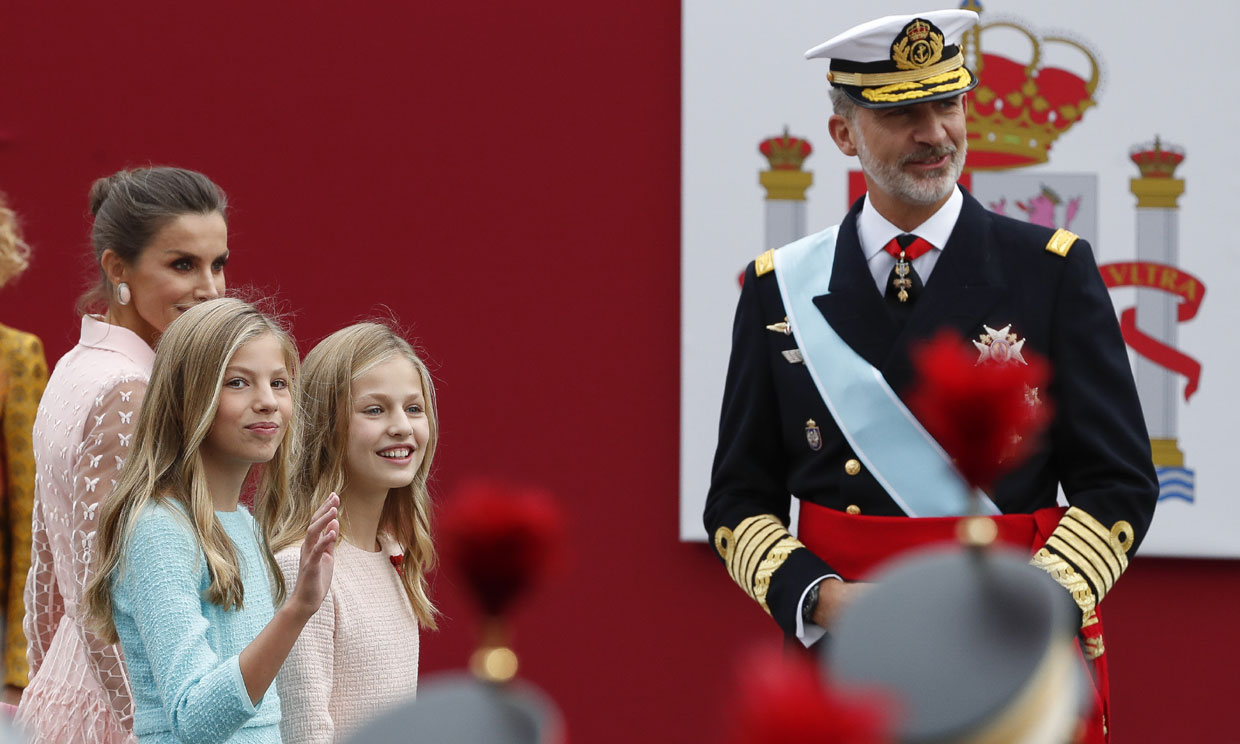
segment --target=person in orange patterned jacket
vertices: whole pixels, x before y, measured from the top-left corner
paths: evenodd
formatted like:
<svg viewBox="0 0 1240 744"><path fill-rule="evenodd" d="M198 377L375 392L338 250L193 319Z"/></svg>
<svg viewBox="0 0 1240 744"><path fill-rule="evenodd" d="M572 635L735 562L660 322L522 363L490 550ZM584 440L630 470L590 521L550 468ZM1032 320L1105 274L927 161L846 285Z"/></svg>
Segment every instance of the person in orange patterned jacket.
<svg viewBox="0 0 1240 744"><path fill-rule="evenodd" d="M0 349L3 353L3 363L0 367L0 497L0 599L3 603L2 621L3 625L4 702L15 705L28 681L25 638L22 626L24 612L23 591L31 553L31 514L33 498L34 472L31 432L36 409L47 381L48 373L42 343L38 337L0 324ZM28 265L30 249L23 239L14 213L0 194L0 288L24 273Z"/></svg>

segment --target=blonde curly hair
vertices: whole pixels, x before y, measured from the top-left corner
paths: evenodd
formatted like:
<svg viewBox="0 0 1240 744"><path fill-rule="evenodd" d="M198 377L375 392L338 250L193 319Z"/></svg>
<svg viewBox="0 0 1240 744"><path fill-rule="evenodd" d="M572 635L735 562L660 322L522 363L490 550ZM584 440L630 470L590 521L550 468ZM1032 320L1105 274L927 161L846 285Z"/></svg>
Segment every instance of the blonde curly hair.
<svg viewBox="0 0 1240 744"><path fill-rule="evenodd" d="M4 195L0 192L0 288L21 274L28 267L30 248L22 237L15 213L9 208Z"/></svg>

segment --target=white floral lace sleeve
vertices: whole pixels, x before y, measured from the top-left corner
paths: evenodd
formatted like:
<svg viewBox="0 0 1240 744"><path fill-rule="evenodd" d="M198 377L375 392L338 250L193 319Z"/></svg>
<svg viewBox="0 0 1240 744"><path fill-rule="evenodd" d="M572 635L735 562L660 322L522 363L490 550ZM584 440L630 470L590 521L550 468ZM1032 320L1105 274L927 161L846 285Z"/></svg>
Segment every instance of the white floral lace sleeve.
<svg viewBox="0 0 1240 744"><path fill-rule="evenodd" d="M69 527L73 586L63 588L66 606L76 607L94 570L96 527L100 506L116 486L120 470L129 454L138 414L146 389L145 381L135 380L119 384L103 395L88 415L82 449L73 472L73 511ZM88 629L84 619L75 613L82 638L91 660L92 671L109 697L114 711L127 728L133 726L131 697L119 647L105 642Z"/></svg>
<svg viewBox="0 0 1240 744"><path fill-rule="evenodd" d="M24 602L26 610L23 620L23 628L27 641L27 656L30 678L34 677L42 665L64 612L64 603L56 578L52 547L43 502L36 500L32 512L32 547L31 562L24 591Z"/></svg>

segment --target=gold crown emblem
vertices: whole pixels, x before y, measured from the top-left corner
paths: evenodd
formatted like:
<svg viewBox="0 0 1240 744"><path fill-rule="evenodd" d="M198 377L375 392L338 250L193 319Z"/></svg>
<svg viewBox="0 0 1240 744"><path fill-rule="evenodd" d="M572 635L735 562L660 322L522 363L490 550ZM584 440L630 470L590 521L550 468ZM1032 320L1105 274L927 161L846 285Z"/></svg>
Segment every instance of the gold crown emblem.
<svg viewBox="0 0 1240 744"><path fill-rule="evenodd" d="M968 152L966 170L993 170L1017 168L1046 162L1053 141L1080 121L1085 111L1097 104L1093 96L1099 82L1099 67L1095 54L1077 41L1055 36L1040 37L1031 30L1015 22L1004 21L978 25L967 33L962 43L968 64L981 81L973 92L967 116ZM981 41L983 32L1000 28L1012 30L1025 37L1032 46L1027 61L1020 61L983 49ZM1040 67L1043 45L1065 45L1076 50L1089 63L1087 76L1057 67ZM965 6L980 11L980 4Z"/></svg>
<svg viewBox="0 0 1240 744"><path fill-rule="evenodd" d="M759 150L768 160L771 170L801 170L804 161L812 152L812 147L807 140L789 135L789 129L785 127L783 134L779 136L767 138L760 143Z"/></svg>
<svg viewBox="0 0 1240 744"><path fill-rule="evenodd" d="M907 35L910 40L915 42L924 40L929 36L931 28L929 23L921 19L915 19L907 28Z"/></svg>
<svg viewBox="0 0 1240 744"><path fill-rule="evenodd" d="M1153 142L1137 146L1130 151L1130 158L1137 166L1143 178L1157 178L1170 179L1174 177L1174 173L1179 164L1184 160L1184 152L1181 148L1174 146L1164 146L1159 137L1156 136Z"/></svg>
<svg viewBox="0 0 1240 744"><path fill-rule="evenodd" d="M924 69L941 61L945 37L928 22L922 19L915 19L904 28L900 37L891 46L891 60L899 70L913 70Z"/></svg>

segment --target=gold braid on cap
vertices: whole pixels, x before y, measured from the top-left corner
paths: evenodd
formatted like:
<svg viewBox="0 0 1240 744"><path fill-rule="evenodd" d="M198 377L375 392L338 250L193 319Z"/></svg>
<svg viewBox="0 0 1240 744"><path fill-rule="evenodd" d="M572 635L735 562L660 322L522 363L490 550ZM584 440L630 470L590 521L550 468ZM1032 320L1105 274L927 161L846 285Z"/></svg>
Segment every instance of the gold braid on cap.
<svg viewBox="0 0 1240 744"><path fill-rule="evenodd" d="M910 83L898 83L876 88L865 88L860 93L866 100L874 102L898 102L911 101L933 95L967 88L974 81L971 74L966 68L961 67L946 73Z"/></svg>
<svg viewBox="0 0 1240 744"><path fill-rule="evenodd" d="M892 72L868 73L833 71L828 73L828 81L834 84L862 87L881 86L903 83L914 83L952 71L964 65L964 54L959 52L951 58L924 68Z"/></svg>
<svg viewBox="0 0 1240 744"><path fill-rule="evenodd" d="M783 523L773 515L765 514L746 518L733 530L721 526L715 533L715 547L734 581L770 615L770 609L766 600L772 576L784 563L792 552L805 546L788 532Z"/></svg>

